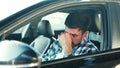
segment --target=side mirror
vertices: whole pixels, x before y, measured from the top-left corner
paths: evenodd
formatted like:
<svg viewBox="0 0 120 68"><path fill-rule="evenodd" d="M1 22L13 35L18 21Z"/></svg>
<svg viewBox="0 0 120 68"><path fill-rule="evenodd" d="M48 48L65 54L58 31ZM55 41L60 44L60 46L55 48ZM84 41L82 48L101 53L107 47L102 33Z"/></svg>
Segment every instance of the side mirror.
<svg viewBox="0 0 120 68"><path fill-rule="evenodd" d="M0 44L0 68L40 68L42 60L40 57L40 54L37 52L27 44L17 41L13 40L4 40L6 41L1 41Z"/></svg>

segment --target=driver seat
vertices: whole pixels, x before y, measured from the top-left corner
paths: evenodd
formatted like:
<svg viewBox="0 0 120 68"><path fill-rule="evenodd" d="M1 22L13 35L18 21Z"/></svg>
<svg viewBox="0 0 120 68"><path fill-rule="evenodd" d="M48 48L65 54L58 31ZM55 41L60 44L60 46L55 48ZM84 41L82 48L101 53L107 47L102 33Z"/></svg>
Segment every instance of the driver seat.
<svg viewBox="0 0 120 68"><path fill-rule="evenodd" d="M53 38L51 38L55 35L54 34L52 30L51 26L48 20L42 20L42 21L38 23L38 37L29 45L32 46L34 49L38 50L41 54L44 54L48 48L51 42L53 42Z"/></svg>
<svg viewBox="0 0 120 68"><path fill-rule="evenodd" d="M42 20L38 25L38 34L41 35L46 36L44 37L52 38L54 35L54 31L52 29L50 22L47 20Z"/></svg>

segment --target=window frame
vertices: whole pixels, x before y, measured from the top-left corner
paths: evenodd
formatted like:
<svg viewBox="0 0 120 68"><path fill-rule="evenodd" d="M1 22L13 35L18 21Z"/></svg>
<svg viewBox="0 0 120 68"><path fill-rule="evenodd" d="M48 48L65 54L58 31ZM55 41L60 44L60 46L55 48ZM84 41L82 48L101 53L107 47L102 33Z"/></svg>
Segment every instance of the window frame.
<svg viewBox="0 0 120 68"><path fill-rule="evenodd" d="M52 61L42 62L43 65L44 67L44 64L46 65L46 63L47 63L48 66L50 64L51 66L52 62L53 62L53 65L54 63L61 62L63 61L64 62L64 61L66 62L67 61L67 59L69 59L69 58L62 58L62 59L57 59ZM104 37L102 38L102 44L101 45L106 45L107 42L107 33L106 34L101 34ZM96 6L99 7L100 9L104 9L105 10L104 4L102 5L101 4L92 4L91 6L95 6L96 7ZM106 23L104 24L104 27L103 24L100 25L103 26L103 27L101 27L101 31L102 31L101 33L104 33L108 29L106 28ZM71 4L71 6L68 6L66 5L66 7L60 8L59 9L52 11L52 13L58 10L58 11L60 10L62 11L61 9L66 8L66 7L75 7L75 6L73 6L74 4ZM77 5L77 6L85 6L86 7L86 6L90 6L90 5L87 4L87 3L83 5L81 2L80 4L82 4L82 5ZM103 46L101 48L104 48L104 49L101 49L101 50L107 50L107 46ZM106 16L104 16L104 18L101 19L105 19L102 21L102 23L104 22L106 22ZM104 15L104 14L106 15L105 13L106 13L106 11L102 11L103 12L102 15ZM70 59L75 59L76 57L72 57L72 58L70 58ZM86 55L90 57L91 55ZM105 41L105 43L103 41ZM80 56L78 56L79 58ZM48 13L49 14L49 12ZM65 6L65 5L64 6ZM104 36L103 35L104 35ZM105 48L104 47L105 47ZM85 57L84 57L85 58ZM66 60L66 61L65 60Z"/></svg>

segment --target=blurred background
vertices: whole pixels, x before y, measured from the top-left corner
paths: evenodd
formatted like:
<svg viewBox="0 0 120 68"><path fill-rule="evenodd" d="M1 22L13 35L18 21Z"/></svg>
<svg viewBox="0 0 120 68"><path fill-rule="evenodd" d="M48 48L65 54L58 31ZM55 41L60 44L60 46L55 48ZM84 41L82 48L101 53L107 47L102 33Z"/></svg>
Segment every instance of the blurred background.
<svg viewBox="0 0 120 68"><path fill-rule="evenodd" d="M0 0L1 1L0 4L0 20L1 20L19 11L27 7L37 3L41 1L44 1L42 0Z"/></svg>

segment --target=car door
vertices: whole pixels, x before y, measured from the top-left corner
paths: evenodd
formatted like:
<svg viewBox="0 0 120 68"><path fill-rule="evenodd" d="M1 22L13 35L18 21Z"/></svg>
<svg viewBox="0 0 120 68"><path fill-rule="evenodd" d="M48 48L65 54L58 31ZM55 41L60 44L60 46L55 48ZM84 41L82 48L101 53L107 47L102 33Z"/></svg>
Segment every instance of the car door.
<svg viewBox="0 0 120 68"><path fill-rule="evenodd" d="M32 22L32 23L36 22L36 23L35 27L34 25L32 31L36 30L35 31L35 37L33 38L36 38L37 28L37 26L36 26L42 19L44 17L51 14L58 12L60 12L68 14L73 11L80 11L87 10L90 14L92 19L93 19L92 23L89 28L89 32L92 32L88 38L91 40L99 42L101 44L97 44L95 45L99 47L99 52L94 54L90 54L77 56L72 57L64 58L48 61L42 62L41 67L42 68L60 68L64 67L79 68L85 67L88 68L111 68L116 66L120 64L120 50L119 45L120 37L120 33L119 31L117 32L118 29L120 25L119 18L120 14L118 14L119 10L120 9L115 9L119 7L119 4L116 2L107 2L101 1L97 2L85 2L76 0L70 1L60 1L62 0L56 1L53 0L49 1L44 1L32 6L17 13L12 16L7 18L0 22L0 24L3 24L0 27L0 33L1 41L3 40L10 34L16 30L27 24ZM64 31L64 29L60 30L57 31ZM116 13L115 11L111 12L112 10L116 10ZM116 46L116 48L113 48L113 46ZM116 16L117 14L117 18ZM58 27L57 25L56 27ZM117 25L118 27L116 27ZM114 23L115 22L117 23Z"/></svg>
<svg viewBox="0 0 120 68"><path fill-rule="evenodd" d="M81 6L85 6L83 8L89 7L89 9L91 4L93 6L91 7L98 8L97 10L100 10L100 15L101 15L99 18L99 12L98 15L98 19L95 20L96 24L101 24L96 26L98 26L98 29L102 30L100 32L102 33L100 33L102 38L99 38L102 40L98 40L96 41L100 41L100 52L95 54L81 56L77 56L70 58L72 57L61 59L51 61L43 62L42 64L42 68L48 68L46 67L53 68L69 67L72 68L85 68L83 67L88 68L107 68L118 67L120 62L119 56L120 52L119 47L119 42L116 42L118 44L114 44L111 42L115 42L113 39L113 35L114 33L112 35L111 31L115 32L111 29L117 29L116 30L119 28L111 28L114 26L110 24L113 24L112 20L113 21L114 21L118 18L116 17L111 19L112 16L113 18L113 15L109 13L111 13L115 14L115 12L110 12L110 10L113 10L113 5L114 3L114 7L119 6L118 3L111 2L105 3L107 2L95 3L91 3L93 2L87 3L82 3L78 2L80 3L73 2L75 3L70 3L72 4L68 7L70 8L71 6L76 9L77 10L77 8L75 6L75 5L76 3L78 7L79 5L79 9ZM96 32L95 28L94 27L94 26L91 27L95 29L93 29L90 29L91 32L92 30L95 32ZM119 32L117 32L118 35L117 36L119 37ZM119 21L115 21L118 23L115 24L119 23ZM115 39L120 39L118 38L114 38ZM118 46L115 48L113 47ZM118 11L115 9L114 9L114 10ZM75 7L73 7L73 4L74 6ZM99 7L94 7L97 6ZM68 11L70 10L69 8ZM97 18L96 16L95 18ZM116 40L118 41L120 40ZM99 30L98 31L99 33ZM92 39L93 41L93 38Z"/></svg>

